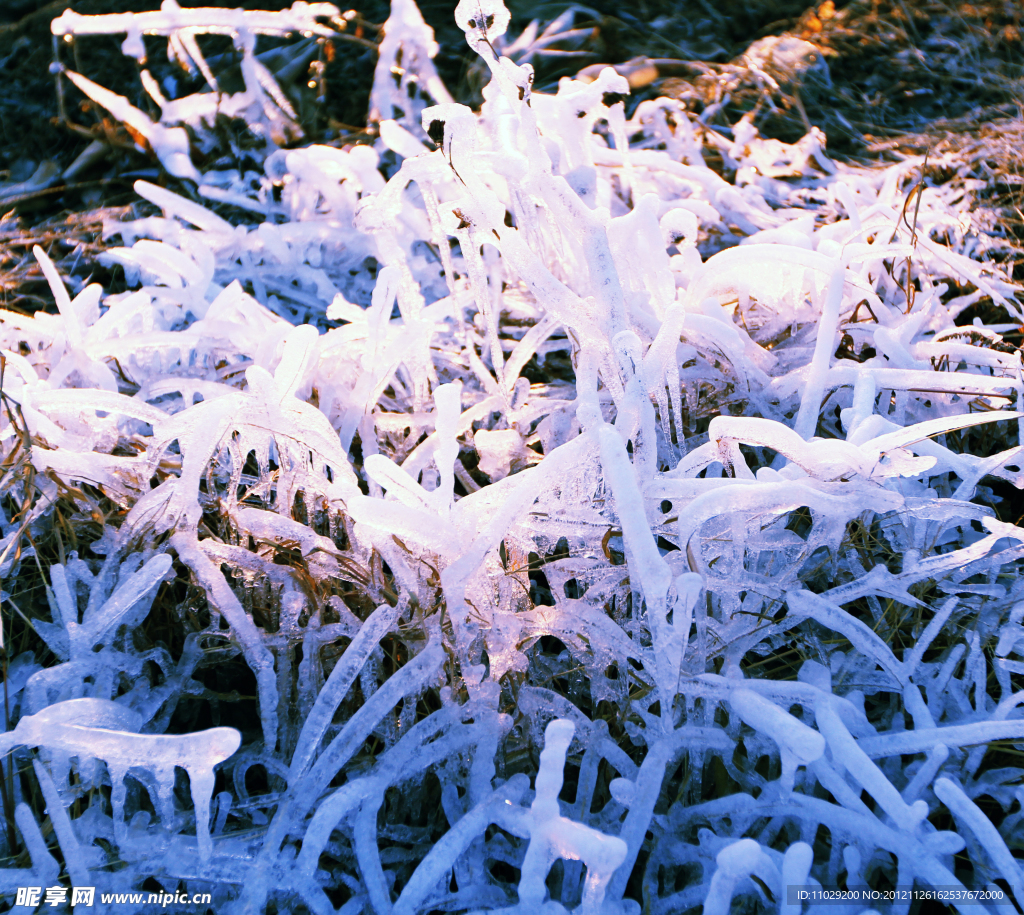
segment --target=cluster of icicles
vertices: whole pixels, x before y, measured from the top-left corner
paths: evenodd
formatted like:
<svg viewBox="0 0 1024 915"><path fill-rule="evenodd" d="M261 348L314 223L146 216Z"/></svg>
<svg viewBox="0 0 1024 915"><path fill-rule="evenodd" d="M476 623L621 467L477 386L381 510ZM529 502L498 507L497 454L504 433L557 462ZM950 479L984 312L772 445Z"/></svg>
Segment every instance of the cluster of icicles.
<svg viewBox="0 0 1024 915"><path fill-rule="evenodd" d="M995 516L993 480L1024 486L1020 433L1021 355L999 337L1022 319L1015 286L992 256L1007 244L972 211L963 162L946 152L929 163L955 180L922 183L912 209L903 204L923 172L920 158L871 170L831 162L814 131L794 146L760 138L749 120L714 129L663 97L625 114L626 81L612 69L535 94L532 68L500 54L509 15L499 0L462 1L455 17L492 75L480 114L450 101L430 62L437 47L412 0L393 0L371 104L382 120L377 145L272 151L263 177L224 172L199 176L201 194L260 215L259 225L232 225L210 209L146 182L136 189L164 215L107 227L125 243L105 253L139 288L112 296L92 284L69 293L46 253L36 250L60 313L0 314L4 399L1 572L9 583L56 521L79 532L78 550L47 569L50 619L31 620L50 653L15 657L5 683L14 797L20 867L0 871L3 893L31 884L212 893L216 913L580 912L726 915L734 905L812 912L787 886L1021 887L1021 770L992 764L995 747L1023 743L1024 530ZM126 54L156 31L201 67L196 33L231 33L243 54L248 96L225 102L272 120L276 95L255 54L257 32L309 28L338 10L299 3L276 24L255 13L179 9L169 0L160 13L56 20L55 34L127 33ZM207 92L143 128L172 173L193 174L178 118L202 118L216 96ZM259 718L228 712L245 697L213 690L203 672L232 661L250 668ZM157 596L184 638L174 655L145 625ZM958 326L953 319L979 302L1008 323ZM571 26L571 16L516 43L520 56ZM121 118L128 102L80 78L77 84ZM174 578L190 596L167 611Z"/></svg>

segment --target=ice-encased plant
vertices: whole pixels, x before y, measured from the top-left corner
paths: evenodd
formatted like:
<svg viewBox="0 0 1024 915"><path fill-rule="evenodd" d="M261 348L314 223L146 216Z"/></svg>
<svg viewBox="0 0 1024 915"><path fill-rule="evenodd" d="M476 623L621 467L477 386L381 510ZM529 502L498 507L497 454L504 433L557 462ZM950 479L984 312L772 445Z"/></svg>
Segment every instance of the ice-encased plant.
<svg viewBox="0 0 1024 915"><path fill-rule="evenodd" d="M479 114L450 101L429 61L437 46L411 0L395 1L371 106L383 120L377 145L272 151L257 199L246 176L218 173L199 192L266 216L258 225L233 225L203 206L143 181L136 190L164 214L106 228L125 244L104 254L140 288L108 297L94 284L69 294L51 261L38 250L59 314L0 314L4 367L3 571L9 586L31 555L16 546L71 529L79 547L46 568L48 608L23 608L44 645L8 667L10 798L16 827L0 836L9 862L2 889L53 884L213 893L215 912L436 912L720 913L785 906L789 885L1021 887L1022 772L1004 748L1023 743L1024 529L999 516L996 490L1021 489L1021 354L999 336L1022 321L1019 292L997 257L1011 247L972 202L968 163L951 151L871 170L830 161L815 130L794 146L760 138L749 119L716 131L667 98L643 102L626 118L627 81L609 68L592 81L563 79L554 96L533 92L533 70L496 53L510 16L500 2L461 2L454 15L491 75ZM143 31L157 31L192 55L195 32L225 30L257 61L250 19L169 12L54 23L69 34L124 31L132 54ZM1005 323L956 324L965 311L1006 317ZM536 27L514 46L528 60ZM708 167L709 144L726 168Z"/></svg>

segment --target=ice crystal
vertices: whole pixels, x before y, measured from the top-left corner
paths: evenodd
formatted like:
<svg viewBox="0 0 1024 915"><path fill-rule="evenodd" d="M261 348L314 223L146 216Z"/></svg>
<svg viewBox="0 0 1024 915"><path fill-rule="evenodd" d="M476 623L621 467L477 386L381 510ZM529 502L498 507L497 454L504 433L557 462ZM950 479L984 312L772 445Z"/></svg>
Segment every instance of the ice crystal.
<svg viewBox="0 0 1024 915"><path fill-rule="evenodd" d="M628 78L609 68L537 93L530 62L571 25L572 13L506 44L509 14L501 2L461 2L454 16L491 75L480 113L452 102L433 68L434 39L411 0L394 0L370 104L381 131L375 146L275 148L294 119L255 50L256 34L323 33L336 8L298 3L282 14L201 9L56 19L55 35L125 34L124 52L139 57L143 34L161 35L216 88L194 36L231 34L244 57L245 92L166 100L146 81L163 114L157 122L77 73L67 76L148 142L171 174L196 180L200 194L260 216L235 226L194 200L142 181L135 188L164 215L106 226L124 244L105 253L138 288L111 296L95 285L69 291L45 252L36 251L58 313L0 313L4 373L2 558L7 589L48 535L77 530L75 548L45 569L47 607L21 608L44 644L7 667L5 749L25 776L13 781L3 889L67 879L109 890L204 888L219 911L621 913L785 907L790 885L1021 886L1020 774L994 746L1024 742L1018 675L1024 670L1024 529L996 515L999 494L1024 487L1018 411L1024 389L1020 352L1002 338L1023 319L1018 289L1000 259L1010 245L973 216L968 162L952 150L872 168L831 161L816 130L794 145L761 138L750 120L713 130L671 99L644 101L627 117ZM183 124L198 130L215 100L263 130L268 149L261 188L194 169Z"/></svg>

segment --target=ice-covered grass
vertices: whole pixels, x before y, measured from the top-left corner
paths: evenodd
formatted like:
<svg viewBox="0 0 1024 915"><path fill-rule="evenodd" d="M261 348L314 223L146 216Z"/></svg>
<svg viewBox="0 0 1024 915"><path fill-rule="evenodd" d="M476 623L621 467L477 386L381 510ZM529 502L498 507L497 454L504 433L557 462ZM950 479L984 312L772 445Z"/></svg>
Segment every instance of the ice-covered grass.
<svg viewBox="0 0 1024 915"><path fill-rule="evenodd" d="M412 913L443 911L662 913L786 908L787 885L1021 887L1024 630L1024 535L999 498L1024 486L1020 440L1021 354L1000 337L1022 321L1019 291L1000 262L1011 245L974 205L967 164L952 151L868 169L830 161L815 131L793 146L762 139L748 121L712 130L669 99L644 102L626 119L627 81L612 70L535 95L531 67L498 54L509 15L498 0L462 1L455 17L492 75L479 114L450 101L430 62L436 47L412 0L394 0L371 104L383 119L377 145L272 151L255 197L246 174L200 175L199 194L261 214L259 225L233 225L195 201L141 181L136 190L164 214L108 227L108 253L136 288L111 296L94 284L71 292L39 249L58 313L2 314L4 630L10 633L13 590L39 543L57 537L63 555L45 570L50 617L21 606L40 641L6 668L5 803L3 889L49 883L212 892L215 912ZM251 64L259 14L175 10L157 15L56 20L55 35L126 31L126 54L154 30L201 65L194 34L227 29ZM176 124L152 122L147 139L172 173L191 174L187 147L159 146ZM254 70L243 101L272 121L273 87ZM511 47L524 61L552 35L535 28ZM126 120L118 100L79 80L81 88ZM290 17L338 12L296 4ZM970 308L996 320L956 324Z"/></svg>

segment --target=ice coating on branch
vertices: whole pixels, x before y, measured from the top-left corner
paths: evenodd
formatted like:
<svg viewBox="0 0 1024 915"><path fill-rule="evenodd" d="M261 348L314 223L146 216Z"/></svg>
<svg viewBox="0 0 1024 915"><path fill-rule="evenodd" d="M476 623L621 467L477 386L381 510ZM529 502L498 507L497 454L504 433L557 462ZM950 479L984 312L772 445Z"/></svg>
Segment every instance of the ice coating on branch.
<svg viewBox="0 0 1024 915"><path fill-rule="evenodd" d="M152 121L145 113L131 105L127 99L100 86L81 74L69 70L64 73L83 93L107 110L113 118L131 126L143 139L169 173L179 178L186 178L198 181L200 175L190 160L188 134L183 127L168 127L161 123Z"/></svg>
<svg viewBox="0 0 1024 915"><path fill-rule="evenodd" d="M607 885L616 869L624 860L627 852L626 844L620 839L606 835L560 815L558 797L562 785L565 756L575 729L571 721L556 719L545 728L544 743L529 819L530 842L523 861L518 891L520 905L524 910L542 905L546 896L545 879L552 862L558 858L583 861L587 868L587 878L583 889L581 913L596 915L601 911Z"/></svg>
<svg viewBox="0 0 1024 915"><path fill-rule="evenodd" d="M0 884L6 894L14 894L19 887L31 885L37 881L44 886L50 886L60 872L60 866L47 849L47 845L28 803L20 802L15 809L14 818L30 857L32 868L7 868L0 872Z"/></svg>
<svg viewBox="0 0 1024 915"><path fill-rule="evenodd" d="M164 817L173 818L174 769L179 766L188 772L196 820L196 832L200 857L208 859L213 852L209 829L209 812L214 783L213 768L230 757L239 747L242 735L234 728L217 728L186 735L145 735L109 729L110 720L103 721L108 727L90 727L72 722L81 709L77 707L65 709L59 703L35 715L22 717L13 731L0 736L0 746L6 751L15 746L41 747L79 758L80 762L97 758L107 764L110 774L115 835L121 843L126 839L123 811L126 793L123 778L130 768L144 768L154 780L157 790L153 801Z"/></svg>
<svg viewBox="0 0 1024 915"><path fill-rule="evenodd" d="M179 8L109 17L60 16L53 32L80 41L113 33L133 57L155 41L210 90L180 98L143 68L152 115L78 74L67 74L157 153L173 180L135 184L160 215L105 225L104 265L121 267L131 289L111 295L41 247L35 252L56 309L0 312L2 366L0 548L5 635L22 653L7 665L5 782L16 834L1 836L4 888L71 881L138 893L151 878L168 890L211 892L224 912L575 912L627 914L789 908L785 886L1019 883L1020 771L995 759L1023 743L1024 536L1008 502L1024 484L1019 436L1024 379L1015 334L1022 314L1010 263L1019 258L995 208L990 135L873 167L831 161L816 129L793 145L760 137L753 119L695 118L680 99L648 98L629 108L630 68L591 67L548 87L543 66L589 38L574 8L511 37L502 3L460 3L454 15L489 78L479 112L451 100L432 63L437 42L412 0L395 0L380 43L371 106L380 139L299 147L287 82L354 21L330 6L297 4L281 13ZM198 172L190 156L219 114L248 120L258 166ZM242 67L235 89L205 44L211 33L234 41Z"/></svg>
<svg viewBox="0 0 1024 915"><path fill-rule="evenodd" d="M825 748L825 739L820 734L756 693L743 689L735 689L731 696L730 703L745 723L769 735L779 745L782 758L783 783L792 782L794 765L807 765L820 758Z"/></svg>
<svg viewBox="0 0 1024 915"><path fill-rule="evenodd" d="M505 34L511 18L509 12L501 0L460 0L454 12L456 23L467 34L467 42L475 49L478 43L489 43Z"/></svg>
<svg viewBox="0 0 1024 915"><path fill-rule="evenodd" d="M166 100L148 70L142 70L144 84L162 112L157 122L123 98L75 71L61 70L81 91L142 137L170 174L200 183L201 176L192 163L188 133L182 123L194 127L213 124L217 116L243 117L270 143L301 134L294 111L271 71L254 54L256 35L289 36L295 31L307 36L330 36L334 30L324 22L339 15L338 7L328 3L295 2L290 9L277 12L230 9L183 9L173 0L164 0L160 11L87 16L68 10L50 24L53 36L67 38L105 34L126 34L121 52L143 64L147 62L143 34L167 36L169 56L191 73L198 69L212 92L202 92L178 99ZM245 90L224 96L195 39L197 34L217 34L230 36L243 56L241 67Z"/></svg>
<svg viewBox="0 0 1024 915"><path fill-rule="evenodd" d="M756 874L763 880L766 875L770 874L776 878L768 884L778 883L777 871L756 841L749 839L743 839L719 851L716 857L717 868L712 878L704 905L704 911L709 915L727 915L731 910L732 897L740 883Z"/></svg>
<svg viewBox="0 0 1024 915"><path fill-rule="evenodd" d="M381 136L389 146L399 141L388 142L387 132L397 136L399 129L412 140L422 139L419 115L425 106L420 94L425 94L436 103L449 103L453 100L438 74L433 62L438 50L433 31L424 21L419 9L413 0L396 0L384 25L384 35L379 46L370 103L370 121L381 121Z"/></svg>
<svg viewBox="0 0 1024 915"><path fill-rule="evenodd" d="M1014 886L1019 885L1022 875L1020 863L1011 853L999 831L972 800L966 795L961 787L948 778L942 777L935 780L934 789L936 797L944 803L953 815L961 829L966 828L973 832L977 840L983 843L983 847L1003 878Z"/></svg>

